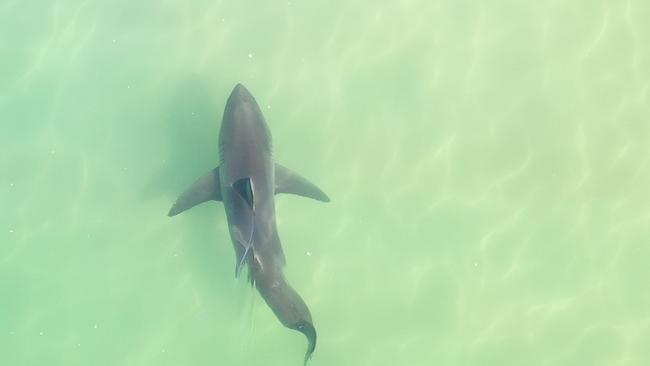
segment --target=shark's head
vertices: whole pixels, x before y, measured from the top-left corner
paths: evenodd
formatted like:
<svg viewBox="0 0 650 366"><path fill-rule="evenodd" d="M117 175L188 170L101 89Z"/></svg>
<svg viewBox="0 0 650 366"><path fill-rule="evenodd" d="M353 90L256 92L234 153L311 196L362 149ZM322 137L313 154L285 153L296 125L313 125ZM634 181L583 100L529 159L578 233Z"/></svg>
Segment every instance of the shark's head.
<svg viewBox="0 0 650 366"><path fill-rule="evenodd" d="M239 82L233 89L230 95L228 102L234 101L235 100L241 103L242 102L257 103L252 95L244 85Z"/></svg>
<svg viewBox="0 0 650 366"><path fill-rule="evenodd" d="M229 96L224 112L219 141L222 150L239 149L237 148L248 149L261 148L266 151L270 152L271 146L271 135L262 113L255 99L249 91L241 84L237 84Z"/></svg>

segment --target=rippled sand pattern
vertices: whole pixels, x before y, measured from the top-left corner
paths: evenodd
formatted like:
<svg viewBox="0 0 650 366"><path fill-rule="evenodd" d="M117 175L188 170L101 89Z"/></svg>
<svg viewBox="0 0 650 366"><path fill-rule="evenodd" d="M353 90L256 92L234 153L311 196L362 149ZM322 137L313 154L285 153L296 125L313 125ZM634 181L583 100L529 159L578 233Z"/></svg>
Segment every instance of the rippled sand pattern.
<svg viewBox="0 0 650 366"><path fill-rule="evenodd" d="M235 263L221 204L204 205L174 219L166 218L167 209L184 187L217 163L217 132L226 97L236 82L243 82L256 95L274 134L274 157L318 183L333 198L329 205L285 195L277 199L279 226L288 261L287 275L311 307L320 340L311 365L644 366L650 364L650 4L645 0L542 1L255 1L69 1L1 0L0 9L0 365L193 365L300 365L306 344L302 335L283 329L255 291L233 278Z"/></svg>

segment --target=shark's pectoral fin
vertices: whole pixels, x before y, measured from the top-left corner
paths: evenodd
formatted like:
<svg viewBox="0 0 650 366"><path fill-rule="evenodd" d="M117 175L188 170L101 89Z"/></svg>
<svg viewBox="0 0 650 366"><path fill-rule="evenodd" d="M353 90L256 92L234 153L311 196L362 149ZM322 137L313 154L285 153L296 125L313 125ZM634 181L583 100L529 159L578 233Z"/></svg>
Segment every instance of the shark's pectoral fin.
<svg viewBox="0 0 650 366"><path fill-rule="evenodd" d="M315 199L321 201L326 202L330 201L329 197L318 187L297 173L279 164L275 164L275 193L288 193Z"/></svg>
<svg viewBox="0 0 650 366"><path fill-rule="evenodd" d="M183 192L169 211L168 216L174 216L199 204L210 200L221 201L221 194L219 174L219 168L217 167L206 174L195 182L187 189Z"/></svg>

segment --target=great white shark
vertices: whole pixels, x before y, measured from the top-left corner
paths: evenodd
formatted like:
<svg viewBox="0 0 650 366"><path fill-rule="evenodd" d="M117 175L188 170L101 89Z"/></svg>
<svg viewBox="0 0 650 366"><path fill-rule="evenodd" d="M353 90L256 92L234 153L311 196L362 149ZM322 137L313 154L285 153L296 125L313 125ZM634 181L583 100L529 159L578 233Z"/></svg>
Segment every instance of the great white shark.
<svg viewBox="0 0 650 366"><path fill-rule="evenodd" d="M323 191L303 177L287 168L274 162L272 154L271 133L256 100L242 84L237 84L231 93L225 107L219 138L220 164L198 180L182 193L167 215L174 216L199 204L208 201L222 201L225 209L231 239L236 255L235 276L238 277L243 267L248 266L249 279L283 325L303 333L309 342L304 361L306 365L316 346L317 335L309 309L303 300L287 281L283 273L285 258L277 230L274 197L276 193L289 193L328 202L329 198Z"/></svg>

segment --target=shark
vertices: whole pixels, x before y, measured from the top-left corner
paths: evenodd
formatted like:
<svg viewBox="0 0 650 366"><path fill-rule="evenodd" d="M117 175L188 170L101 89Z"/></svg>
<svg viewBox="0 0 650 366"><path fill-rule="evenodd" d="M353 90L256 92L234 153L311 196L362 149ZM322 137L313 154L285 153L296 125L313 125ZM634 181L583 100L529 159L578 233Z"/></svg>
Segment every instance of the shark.
<svg viewBox="0 0 650 366"><path fill-rule="evenodd" d="M304 358L304 365L311 358L316 346L317 334L310 311L305 302L289 283L283 272L286 261L277 229L275 206L275 195L282 193L292 194L326 202L331 200L320 188L299 174L275 162L273 158L271 133L257 102L247 88L240 83L233 89L226 103L219 134L219 165L197 180L182 193L170 209L168 216L175 216L199 204L210 201L223 202L230 235L236 258L235 267L235 277L239 277L243 268L247 268L249 281L257 290L278 319L285 327L303 333L309 343Z"/></svg>

